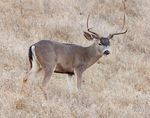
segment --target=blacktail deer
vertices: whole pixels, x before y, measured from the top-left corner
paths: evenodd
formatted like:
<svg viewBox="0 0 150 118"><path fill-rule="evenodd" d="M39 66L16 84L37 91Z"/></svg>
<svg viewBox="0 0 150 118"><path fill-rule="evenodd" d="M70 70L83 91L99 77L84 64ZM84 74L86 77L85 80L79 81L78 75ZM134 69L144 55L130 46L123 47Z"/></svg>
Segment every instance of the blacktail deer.
<svg viewBox="0 0 150 118"><path fill-rule="evenodd" d="M126 30L122 32L110 34L108 37L102 37L96 33L90 30L92 29L88 27L89 16L88 15L87 22L87 30L88 31L84 32L84 35L87 40L94 41L92 42L94 43L87 47L83 47L79 45L74 44L62 43L49 40L42 40L30 46L29 51L29 55L30 69L23 80L23 84L24 84L28 81L27 80L31 74L36 74L41 70L43 70L45 75L44 76L42 83L42 90L47 84L51 77L53 72L57 73L61 73L68 74L68 76L70 76L75 75L77 80L77 88L81 90L81 80L83 72L92 65L101 57L104 55L109 55L110 51L109 49L110 45L110 40L116 35L124 34L128 31ZM125 23L125 15L124 17L124 25Z"/></svg>

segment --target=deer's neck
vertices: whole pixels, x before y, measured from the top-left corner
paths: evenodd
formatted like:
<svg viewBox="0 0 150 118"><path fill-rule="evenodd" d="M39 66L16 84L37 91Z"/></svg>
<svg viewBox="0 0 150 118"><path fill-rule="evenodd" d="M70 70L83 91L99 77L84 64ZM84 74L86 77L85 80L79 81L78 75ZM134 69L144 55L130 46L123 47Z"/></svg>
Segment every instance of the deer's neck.
<svg viewBox="0 0 150 118"><path fill-rule="evenodd" d="M101 56L102 58L102 54L99 52L95 43L94 43L88 47L86 47L86 58L87 68L94 64Z"/></svg>

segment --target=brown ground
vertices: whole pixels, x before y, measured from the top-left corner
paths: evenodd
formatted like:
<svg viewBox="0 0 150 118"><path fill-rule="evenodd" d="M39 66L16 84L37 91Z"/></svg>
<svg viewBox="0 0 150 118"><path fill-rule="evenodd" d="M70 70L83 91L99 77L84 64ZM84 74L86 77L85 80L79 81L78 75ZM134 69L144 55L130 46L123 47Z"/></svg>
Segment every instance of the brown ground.
<svg viewBox="0 0 150 118"><path fill-rule="evenodd" d="M86 19L89 13L91 14L90 27L95 26L93 30L98 31L100 35L107 36L108 34L119 30L122 22L124 12L121 0L43 0L0 0L0 79L0 118L79 118L150 118L150 0L127 0L126 6L127 6L126 15L127 13L126 25L128 32L126 35L116 36L111 43L111 47L112 51L110 55L106 57L102 57L99 61L85 72L83 76L84 83L82 85L82 89L80 93L70 94L67 88L66 75L54 74L49 82L47 90L48 96L48 101L45 100L41 91L38 86L41 82L41 76L31 79L28 84L28 89L29 95L20 95L21 81L28 67L28 57L27 59L28 48L31 44L42 39L49 39L64 42L79 44L84 46L88 46L90 42L84 39L83 33L86 29Z"/></svg>

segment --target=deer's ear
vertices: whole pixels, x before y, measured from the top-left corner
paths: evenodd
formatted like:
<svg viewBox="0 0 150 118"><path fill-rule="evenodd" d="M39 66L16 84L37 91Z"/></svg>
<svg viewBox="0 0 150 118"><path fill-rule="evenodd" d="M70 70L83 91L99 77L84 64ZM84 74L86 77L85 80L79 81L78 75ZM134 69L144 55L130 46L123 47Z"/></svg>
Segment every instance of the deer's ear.
<svg viewBox="0 0 150 118"><path fill-rule="evenodd" d="M84 35L87 40L93 40L93 39L92 35L86 32L84 32Z"/></svg>

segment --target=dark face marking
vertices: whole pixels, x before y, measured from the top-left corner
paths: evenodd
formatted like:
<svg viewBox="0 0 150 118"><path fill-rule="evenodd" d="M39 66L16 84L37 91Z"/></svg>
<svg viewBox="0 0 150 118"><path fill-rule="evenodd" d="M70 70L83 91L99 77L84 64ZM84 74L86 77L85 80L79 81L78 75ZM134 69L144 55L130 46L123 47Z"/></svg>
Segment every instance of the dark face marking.
<svg viewBox="0 0 150 118"><path fill-rule="evenodd" d="M108 38L101 37L103 38L100 39L100 43L104 46L110 46L110 42Z"/></svg>

